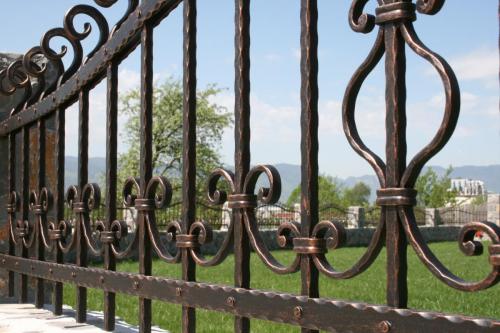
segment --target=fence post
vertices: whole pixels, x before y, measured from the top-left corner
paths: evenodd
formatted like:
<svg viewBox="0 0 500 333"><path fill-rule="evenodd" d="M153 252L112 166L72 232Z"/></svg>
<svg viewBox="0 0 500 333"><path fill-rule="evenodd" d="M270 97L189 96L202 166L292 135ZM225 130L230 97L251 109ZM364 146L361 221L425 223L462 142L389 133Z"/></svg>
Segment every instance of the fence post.
<svg viewBox="0 0 500 333"><path fill-rule="evenodd" d="M363 207L357 206L349 206L348 209L347 217L348 221L348 228L364 228L365 226L365 210Z"/></svg>
<svg viewBox="0 0 500 333"><path fill-rule="evenodd" d="M435 227L441 225L442 223L440 216L440 214L439 209L435 208L425 208L425 225L431 227Z"/></svg>
<svg viewBox="0 0 500 333"><path fill-rule="evenodd" d="M487 220L496 224L500 226L500 194L496 193L494 194L488 194L487 199Z"/></svg>

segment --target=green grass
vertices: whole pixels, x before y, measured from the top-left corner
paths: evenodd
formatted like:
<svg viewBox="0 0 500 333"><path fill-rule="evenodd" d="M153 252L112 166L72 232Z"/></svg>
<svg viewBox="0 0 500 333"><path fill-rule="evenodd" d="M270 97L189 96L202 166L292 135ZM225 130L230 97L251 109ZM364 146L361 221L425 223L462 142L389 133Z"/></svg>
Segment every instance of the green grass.
<svg viewBox="0 0 500 333"><path fill-rule="evenodd" d="M408 265L409 269L409 308L428 310L483 317L500 318L500 285L487 290L473 293L460 292L448 287L438 280L424 267L411 249L409 249ZM383 304L385 300L385 252L382 252L374 264L364 273L350 280L334 280L321 276L320 289L322 297ZM456 274L464 279L481 280L490 270L486 255L479 257L466 257L459 251L456 243L446 242L429 245L438 257ZM300 273L289 275L276 275L266 268L255 255L252 255L251 263L252 279L252 288L297 293L300 289ZM199 309L197 313L198 332L233 332L233 316ZM153 324L174 332L180 332L180 306L161 302L153 301ZM231 255L221 265L211 268L197 268L197 281L220 283L232 285L234 261ZM124 295L117 295L116 315L132 324L138 325L138 298ZM347 248L328 252L329 261L339 268L346 268L353 264L364 252L365 248ZM257 320L252 320L251 326L253 332L299 332L299 329L286 325ZM153 275L174 278L180 277L180 266L168 264L155 260L153 267ZM103 300L102 291L90 289L88 293L88 308L94 310L102 310ZM75 306L75 287L65 284L64 303ZM138 272L137 262L121 262L118 266L118 271ZM273 252L283 262L291 262L294 253L288 251Z"/></svg>

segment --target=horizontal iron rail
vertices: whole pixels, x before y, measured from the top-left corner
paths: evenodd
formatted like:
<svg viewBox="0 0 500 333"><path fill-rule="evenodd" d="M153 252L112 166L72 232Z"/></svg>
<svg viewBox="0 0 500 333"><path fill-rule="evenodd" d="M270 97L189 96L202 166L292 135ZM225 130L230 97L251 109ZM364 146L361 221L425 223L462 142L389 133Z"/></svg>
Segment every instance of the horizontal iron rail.
<svg viewBox="0 0 500 333"><path fill-rule="evenodd" d="M31 106L23 110L17 114L6 119L0 124L0 137L34 122L41 118L49 115L57 110L57 108L68 105L77 100L79 92L85 87L93 87L106 77L106 70L109 62L114 59L118 58L122 59L137 47L140 41L140 36L141 30L146 21L151 22L153 26L157 24L182 2L182 0L151 0L142 3L135 11L131 13L127 19L103 46L84 64L79 68L77 73L70 78L64 83L54 92Z"/></svg>
<svg viewBox="0 0 500 333"><path fill-rule="evenodd" d="M421 332L452 332L456 333L477 332L498 332L500 328L500 321L439 313L408 310L356 302L350 302L320 298L316 299L284 293L245 289L215 284L185 281L130 273L118 272L95 268L87 268L41 261L0 254L1 268L48 280L75 284L81 286L154 299L187 306L229 313L236 315L262 319L290 324L312 329L320 329L335 332L381 332L386 327L390 327L390 332L416 333Z"/></svg>

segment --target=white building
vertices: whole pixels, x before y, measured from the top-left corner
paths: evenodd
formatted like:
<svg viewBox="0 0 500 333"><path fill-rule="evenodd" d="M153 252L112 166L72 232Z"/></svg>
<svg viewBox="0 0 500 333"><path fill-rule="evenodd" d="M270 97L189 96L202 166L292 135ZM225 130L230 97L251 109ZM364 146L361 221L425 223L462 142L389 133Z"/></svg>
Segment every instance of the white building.
<svg viewBox="0 0 500 333"><path fill-rule="evenodd" d="M457 191L458 196L463 197L473 197L487 194L484 182L480 180L466 179L451 179L451 190Z"/></svg>

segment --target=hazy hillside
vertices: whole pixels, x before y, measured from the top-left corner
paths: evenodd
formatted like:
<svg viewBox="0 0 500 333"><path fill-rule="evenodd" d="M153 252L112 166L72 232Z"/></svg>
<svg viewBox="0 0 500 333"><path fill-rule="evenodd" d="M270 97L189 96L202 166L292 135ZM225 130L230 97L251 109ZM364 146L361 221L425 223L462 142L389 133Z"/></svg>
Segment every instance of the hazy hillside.
<svg viewBox="0 0 500 333"><path fill-rule="evenodd" d="M491 165L489 166L464 166L454 167L452 174L452 178L469 178L481 180L485 182L487 191L500 193L500 165ZM282 190L281 201L286 201L294 188L300 184L300 166L291 164L280 163L274 165L278 170L280 174L282 182ZM89 181L96 182L102 182L104 178L105 166L105 158L98 157L96 158L89 158ZM352 186L358 182L363 181L372 188L371 201L375 200L375 191L379 186L378 181L374 175L366 175L357 177L349 177L345 179L338 179L346 186ZM77 157L66 156L66 165L65 182L66 186L77 183ZM438 166L429 166L435 170L438 175L444 174L446 168ZM232 166L227 168L234 169Z"/></svg>

